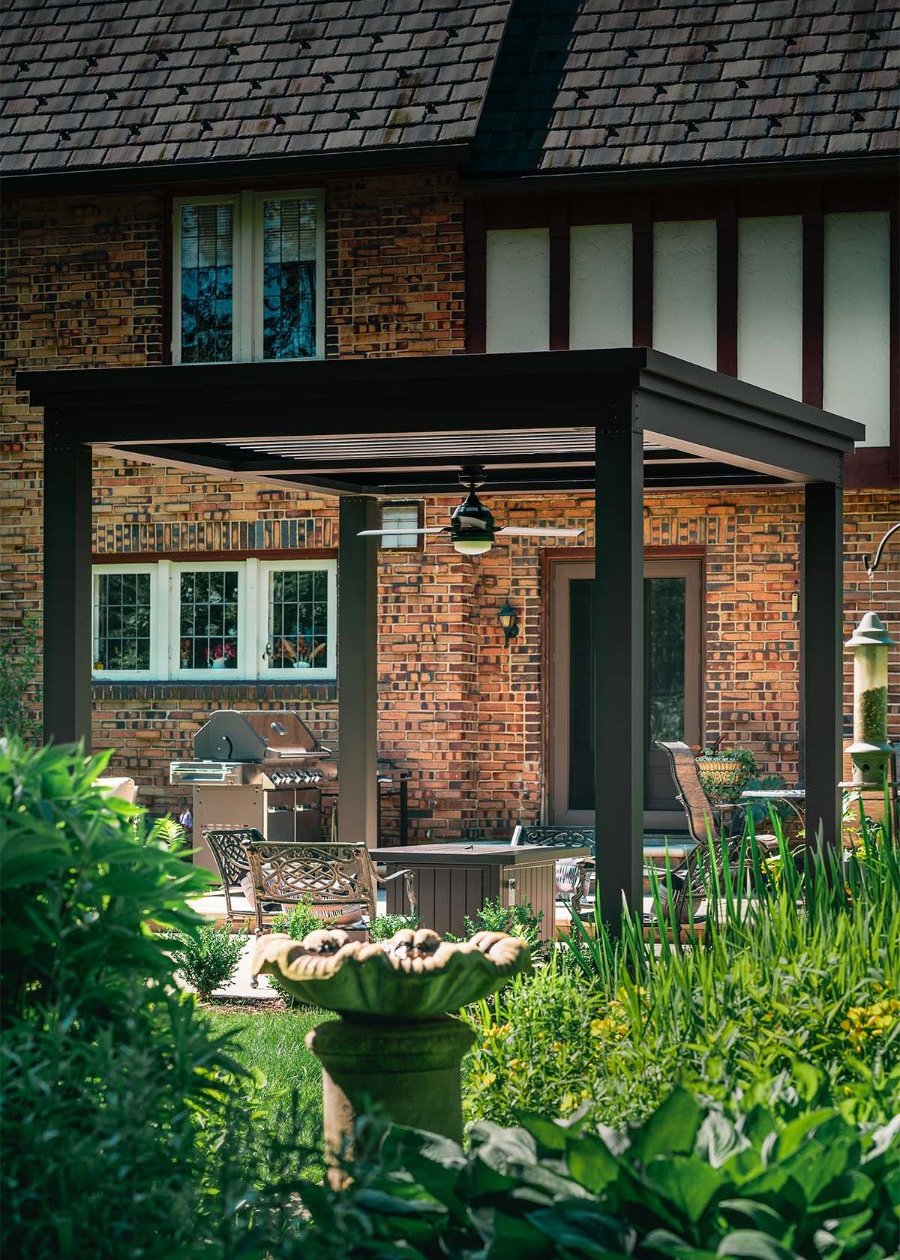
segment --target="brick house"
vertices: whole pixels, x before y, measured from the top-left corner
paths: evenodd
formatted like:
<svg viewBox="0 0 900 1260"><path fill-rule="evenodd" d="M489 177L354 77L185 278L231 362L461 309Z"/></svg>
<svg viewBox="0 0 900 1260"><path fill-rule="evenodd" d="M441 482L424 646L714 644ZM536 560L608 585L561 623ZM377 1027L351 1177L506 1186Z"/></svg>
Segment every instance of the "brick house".
<svg viewBox="0 0 900 1260"><path fill-rule="evenodd" d="M201 0L188 13L156 0L126 4L19 5L4 138L6 305L4 633L13 652L25 618L42 612L42 415L12 378L21 370L313 358L366 358L647 346L866 424L866 441L845 463L844 591L847 628L872 599L893 629L900 625L900 559L888 552L871 589L861 562L900 513L897 189L891 10L850 0L815 6L792 0L701 6L545 0L257 5ZM327 742L336 730L335 587L338 502L324 474L292 483L262 457L256 479L168 463L147 449L133 462L97 453L94 466L93 740L140 781L144 801L158 811L185 803L166 780L169 761L190 755L192 734L213 708L293 707ZM590 625L584 598L595 541L592 495L560 485L538 496L517 490L516 470L496 459L481 494L508 523L582 528L564 547L520 539L475 558L409 529L444 522L462 490L385 495L385 523L397 528L379 554L379 749L408 772L419 835L506 834L517 819L585 819L595 807L579 669ZM678 823L671 789L649 739L676 735L750 746L764 770L797 780L801 735L797 670L802 493L749 477L745 485L669 487L663 459L644 495L648 680L646 824L654 829ZM505 601L517 610L520 632L507 644L496 616ZM212 598L230 610L233 626L208 621ZM891 715L900 718L896 671Z"/></svg>

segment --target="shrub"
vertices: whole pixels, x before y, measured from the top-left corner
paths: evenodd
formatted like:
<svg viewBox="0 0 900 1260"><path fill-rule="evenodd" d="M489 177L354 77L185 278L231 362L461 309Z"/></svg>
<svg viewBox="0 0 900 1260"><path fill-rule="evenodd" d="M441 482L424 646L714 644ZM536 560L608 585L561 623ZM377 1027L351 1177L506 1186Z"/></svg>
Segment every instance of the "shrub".
<svg viewBox="0 0 900 1260"><path fill-rule="evenodd" d="M23 622L17 644L9 641L0 655L0 734L16 735L30 746L37 743L40 737L41 723L30 701L34 699L35 682L40 658L38 635L39 623L37 617L28 617Z"/></svg>
<svg viewBox="0 0 900 1260"><path fill-rule="evenodd" d="M285 933L295 940L302 940L309 934L328 925L328 921L315 914L312 908L311 899L305 899L274 919L273 930ZM270 986L276 990L289 1007L302 1005L288 990L277 975L269 975Z"/></svg>
<svg viewBox="0 0 900 1260"><path fill-rule="evenodd" d="M4 923L0 969L2 976L2 1183L4 1207L0 1238L3 1254L44 1258L174 1256L189 1245L201 1205L204 1166L196 1140L199 1126L219 1127L232 1073L240 1070L195 1014L193 1000L173 989L173 963L152 924L178 931L195 931L200 923L186 899L210 882L150 838L140 810L94 789L93 782L107 765L108 755L86 758L76 748L50 747L29 753L17 737L0 741L0 914Z"/></svg>
<svg viewBox="0 0 900 1260"><path fill-rule="evenodd" d="M493 900L487 900L473 918L466 915L464 919L466 931L469 936L481 931L496 931L522 937L531 945L535 945L539 940L543 911L535 912L529 902L518 903L510 907L504 907L499 897Z"/></svg>
<svg viewBox="0 0 900 1260"><path fill-rule="evenodd" d="M421 918L417 916L410 916L399 914L386 914L375 919L369 926L369 937L371 941L382 941L387 940L399 931L406 929L416 930L421 922Z"/></svg>
<svg viewBox="0 0 900 1260"><path fill-rule="evenodd" d="M214 990L226 987L230 984L248 938L246 934L232 934L227 926L220 929L210 924L204 924L196 934L176 934L169 937L170 949L183 979L196 990L201 999L207 1000Z"/></svg>

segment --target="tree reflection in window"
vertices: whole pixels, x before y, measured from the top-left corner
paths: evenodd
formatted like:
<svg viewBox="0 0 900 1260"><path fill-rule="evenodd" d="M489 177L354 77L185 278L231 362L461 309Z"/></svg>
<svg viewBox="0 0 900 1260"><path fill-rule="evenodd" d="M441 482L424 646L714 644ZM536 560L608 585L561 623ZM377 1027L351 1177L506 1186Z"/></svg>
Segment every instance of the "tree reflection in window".
<svg viewBox="0 0 900 1260"><path fill-rule="evenodd" d="M265 200L263 234L263 355L264 359L299 358L313 356L316 351L316 202L296 199Z"/></svg>
<svg viewBox="0 0 900 1260"><path fill-rule="evenodd" d="M647 647L649 747L654 747L657 740L680 740L684 738L685 681L685 629L686 583L684 577L656 577L645 580L645 601L648 638Z"/></svg>
<svg viewBox="0 0 900 1260"><path fill-rule="evenodd" d="M231 360L233 352L233 206L229 204L184 205L181 212L181 358L184 363L222 362Z"/></svg>
<svg viewBox="0 0 900 1260"><path fill-rule="evenodd" d="M98 581L97 639L95 646L95 669L112 670L149 670L150 664L151 576L147 573L122 573L118 574L100 574Z"/></svg>

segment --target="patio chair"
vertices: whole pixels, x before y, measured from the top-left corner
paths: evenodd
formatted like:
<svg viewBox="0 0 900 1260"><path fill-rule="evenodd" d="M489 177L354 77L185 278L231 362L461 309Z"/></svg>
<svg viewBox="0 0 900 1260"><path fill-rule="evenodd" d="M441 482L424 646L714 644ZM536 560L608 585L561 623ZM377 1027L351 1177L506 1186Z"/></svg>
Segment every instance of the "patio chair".
<svg viewBox="0 0 900 1260"><path fill-rule="evenodd" d="M406 879L406 891L414 915L416 902L413 871L405 868L385 877L377 873L365 843L270 842L257 832L244 846L249 862L254 895L257 932L265 931L264 902L274 902L284 906L307 903L321 919L340 919L345 926L355 922L362 926L373 922L377 913L377 887L402 877Z"/></svg>
<svg viewBox="0 0 900 1260"><path fill-rule="evenodd" d="M204 835L208 844L221 879L226 909L226 921L230 926L235 916L231 896L233 890L244 890L242 886L250 875L250 864L244 845L260 834L253 828L228 828L205 831Z"/></svg>
<svg viewBox="0 0 900 1260"><path fill-rule="evenodd" d="M510 842L512 846L531 844L547 847L587 847L590 852L590 858L571 858L557 862L555 872L557 898L578 907L586 897L593 899L594 873L594 861L596 849L596 829L577 826L556 826L516 824Z"/></svg>
<svg viewBox="0 0 900 1260"><path fill-rule="evenodd" d="M743 809L742 803L711 803L700 781L694 755L688 745L679 741L657 741L657 745L666 754L677 791L677 798L684 809L690 835L695 844L691 852L671 871L676 923L685 923L691 913L692 902L697 906L706 896L706 889L717 875L721 881L723 852L721 838L723 823L727 823L726 853L731 871L737 877L742 875L737 865L741 837L735 834L733 819L726 817L733 811ZM773 834L756 834L756 840L761 850L770 851L778 846ZM661 871L658 878L664 913L669 914L666 906L665 873ZM709 836L713 839L714 856L710 854ZM711 869L714 859L717 869ZM703 916L693 913L695 919Z"/></svg>

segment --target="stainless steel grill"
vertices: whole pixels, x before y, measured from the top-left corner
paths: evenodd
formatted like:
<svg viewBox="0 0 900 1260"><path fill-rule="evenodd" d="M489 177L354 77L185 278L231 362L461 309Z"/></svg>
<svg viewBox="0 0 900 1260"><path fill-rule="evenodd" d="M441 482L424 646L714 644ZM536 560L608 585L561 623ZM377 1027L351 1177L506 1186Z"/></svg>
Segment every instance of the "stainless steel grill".
<svg viewBox="0 0 900 1260"><path fill-rule="evenodd" d="M323 840L326 828L323 786L327 783L332 787L329 804L333 804L338 768L329 748L322 747L296 713L276 711L241 712L221 709L213 713L194 738L194 759L170 764L170 783L192 785L195 861L213 870L215 866L205 838L210 830L231 827L255 827L269 840Z"/></svg>
<svg viewBox="0 0 900 1260"><path fill-rule="evenodd" d="M194 737L195 759L170 763L170 783L191 785L195 861L211 870L216 868L206 840L207 831L232 827L254 827L271 841L320 841L331 835L331 822L339 791L337 760L330 749L321 745L296 713L284 711L250 711L216 710ZM406 778L402 776L395 790L389 763L379 762L379 791L399 791L401 844L406 841Z"/></svg>

